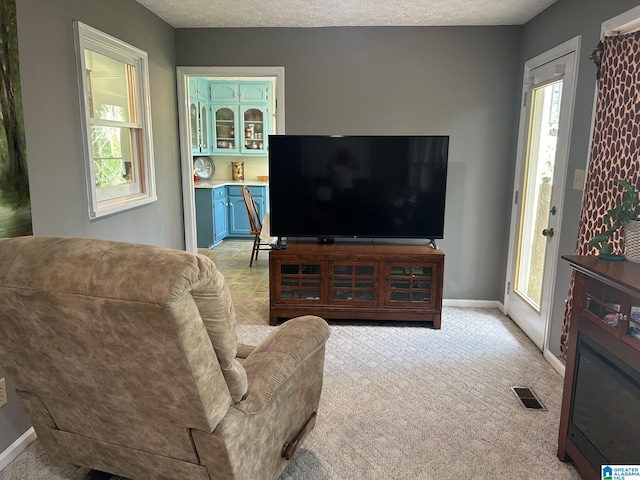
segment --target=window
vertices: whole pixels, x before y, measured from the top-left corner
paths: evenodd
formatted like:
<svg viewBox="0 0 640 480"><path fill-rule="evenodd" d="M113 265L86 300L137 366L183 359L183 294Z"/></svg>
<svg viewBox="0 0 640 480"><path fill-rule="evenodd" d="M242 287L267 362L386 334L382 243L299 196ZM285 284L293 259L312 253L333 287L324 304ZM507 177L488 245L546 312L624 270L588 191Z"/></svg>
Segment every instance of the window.
<svg viewBox="0 0 640 480"><path fill-rule="evenodd" d="M95 218L111 214L152 202L156 200L150 111L148 62L147 53L80 22L74 22L79 85L82 96L81 103L85 164L89 202L89 217Z"/></svg>

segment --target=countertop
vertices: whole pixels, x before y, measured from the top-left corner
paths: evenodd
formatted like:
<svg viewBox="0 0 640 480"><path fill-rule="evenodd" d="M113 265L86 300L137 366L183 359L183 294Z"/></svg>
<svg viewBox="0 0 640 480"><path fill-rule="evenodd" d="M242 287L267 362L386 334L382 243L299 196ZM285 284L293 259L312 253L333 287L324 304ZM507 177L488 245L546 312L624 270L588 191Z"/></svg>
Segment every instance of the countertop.
<svg viewBox="0 0 640 480"><path fill-rule="evenodd" d="M216 180L210 179L208 180L199 180L194 182L194 188L209 188L209 189L221 186L231 185L235 185L264 186L269 186L269 181L251 180L238 181L232 180Z"/></svg>

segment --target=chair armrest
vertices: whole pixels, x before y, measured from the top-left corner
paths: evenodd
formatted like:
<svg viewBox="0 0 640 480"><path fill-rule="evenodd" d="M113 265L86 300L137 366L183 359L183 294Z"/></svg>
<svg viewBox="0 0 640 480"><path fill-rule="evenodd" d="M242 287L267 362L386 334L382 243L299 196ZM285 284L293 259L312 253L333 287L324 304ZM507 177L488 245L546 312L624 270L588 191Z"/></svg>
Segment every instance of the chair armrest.
<svg viewBox="0 0 640 480"><path fill-rule="evenodd" d="M324 349L325 344L330 334L330 328L322 318L314 316L301 316L287 321L267 336L248 356L243 362L248 378L248 391L244 399L233 407L245 413L257 413L268 406L276 394L278 390L297 369L311 356L320 349Z"/></svg>
<svg viewBox="0 0 640 480"><path fill-rule="evenodd" d="M255 350L255 345L249 345L241 343L237 343L237 349L236 358L239 359L246 359L250 354L252 352Z"/></svg>

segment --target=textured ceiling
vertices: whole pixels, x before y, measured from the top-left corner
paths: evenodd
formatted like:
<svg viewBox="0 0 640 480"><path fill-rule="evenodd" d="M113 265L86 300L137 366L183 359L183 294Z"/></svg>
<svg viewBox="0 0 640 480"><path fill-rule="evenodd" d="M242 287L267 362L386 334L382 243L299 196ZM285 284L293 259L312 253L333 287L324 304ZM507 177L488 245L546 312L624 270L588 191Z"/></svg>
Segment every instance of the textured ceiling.
<svg viewBox="0 0 640 480"><path fill-rule="evenodd" d="M176 28L215 27L300 27L352 26L430 26L517 25L525 23L557 0L135 0Z"/></svg>

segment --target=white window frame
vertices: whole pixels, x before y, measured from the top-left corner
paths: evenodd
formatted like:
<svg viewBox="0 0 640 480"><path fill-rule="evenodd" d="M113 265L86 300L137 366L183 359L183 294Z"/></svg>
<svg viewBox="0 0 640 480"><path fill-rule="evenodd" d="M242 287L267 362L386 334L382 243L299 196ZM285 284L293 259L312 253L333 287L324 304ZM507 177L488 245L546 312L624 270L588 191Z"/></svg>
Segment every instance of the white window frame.
<svg viewBox="0 0 640 480"><path fill-rule="evenodd" d="M78 82L79 86L83 145L88 198L88 209L90 219L102 217L157 201L155 182L155 173L152 143L148 57L146 52L141 50L81 22L74 21L75 41ZM89 92L86 74L85 50L90 50L132 65L136 72L134 97L139 118L135 124L125 123L118 125L128 128L137 128L141 130L142 144L135 149L132 158L137 175L133 184L133 192L122 188L122 193L108 199L100 200L97 194L91 135L91 120Z"/></svg>

